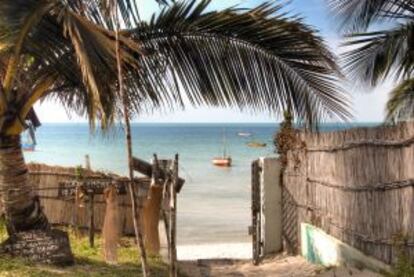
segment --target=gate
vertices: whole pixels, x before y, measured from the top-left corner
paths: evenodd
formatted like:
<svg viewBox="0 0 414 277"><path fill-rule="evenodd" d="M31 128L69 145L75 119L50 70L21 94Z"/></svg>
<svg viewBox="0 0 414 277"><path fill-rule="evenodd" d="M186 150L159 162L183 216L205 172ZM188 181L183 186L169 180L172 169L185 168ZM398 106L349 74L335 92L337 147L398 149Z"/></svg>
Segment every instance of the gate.
<svg viewBox="0 0 414 277"><path fill-rule="evenodd" d="M252 225L250 228L250 234L252 237L252 254L253 264L258 265L262 256L263 252L263 245L261 233L261 194L260 175L261 169L260 165L259 160L252 161L251 171L252 169L251 182L251 192L252 200L251 204L252 218Z"/></svg>

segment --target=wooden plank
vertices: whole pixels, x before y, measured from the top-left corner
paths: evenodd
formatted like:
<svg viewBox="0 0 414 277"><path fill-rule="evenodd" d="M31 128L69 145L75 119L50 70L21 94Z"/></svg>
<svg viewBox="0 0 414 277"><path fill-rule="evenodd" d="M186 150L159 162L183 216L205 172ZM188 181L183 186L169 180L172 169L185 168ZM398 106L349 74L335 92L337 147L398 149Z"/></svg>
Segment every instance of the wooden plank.
<svg viewBox="0 0 414 277"><path fill-rule="evenodd" d="M133 160L133 164L134 170L148 177L152 177L153 171L153 165L143 160L134 157ZM177 192L178 194L181 190L185 182L185 180L179 177L178 179L177 188ZM161 168L160 167L159 176L161 180L165 180L167 176L167 172L163 169Z"/></svg>

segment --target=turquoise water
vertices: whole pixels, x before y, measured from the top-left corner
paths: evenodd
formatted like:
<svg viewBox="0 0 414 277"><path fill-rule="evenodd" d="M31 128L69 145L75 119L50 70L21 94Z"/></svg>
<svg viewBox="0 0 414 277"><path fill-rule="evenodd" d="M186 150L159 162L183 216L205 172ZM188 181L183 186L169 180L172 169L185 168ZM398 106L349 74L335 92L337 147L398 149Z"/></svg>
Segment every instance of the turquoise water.
<svg viewBox="0 0 414 277"><path fill-rule="evenodd" d="M179 197L178 236L179 245L200 242L238 242L250 240L247 232L250 221L250 163L259 157L274 156L274 147L271 140L278 127L278 124L134 124L132 127L134 156L150 161L153 153L157 153L159 158L172 158L178 152L180 156L180 175L187 180ZM110 171L120 174L127 174L126 150L122 128L118 127L106 134L90 134L87 124L45 124L37 130L38 145L35 152L25 152L25 160L46 163L52 165L73 166L84 164L84 155L89 154L91 159L92 169ZM222 154L222 143L223 131L226 135L227 149L233 160L233 168L215 168L211 163L212 158ZM245 144L252 139L267 143L267 148L250 148ZM321 130L335 130L343 128L348 128L355 125L343 125L331 124L323 126ZM251 132L253 137L247 138L238 136L239 132Z"/></svg>

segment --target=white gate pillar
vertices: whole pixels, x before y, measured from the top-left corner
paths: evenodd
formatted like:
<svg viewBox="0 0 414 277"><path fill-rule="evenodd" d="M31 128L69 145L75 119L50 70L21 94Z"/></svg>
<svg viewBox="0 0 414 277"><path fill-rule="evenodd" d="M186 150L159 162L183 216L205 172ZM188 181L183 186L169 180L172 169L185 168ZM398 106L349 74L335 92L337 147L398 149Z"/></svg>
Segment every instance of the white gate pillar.
<svg viewBox="0 0 414 277"><path fill-rule="evenodd" d="M260 158L261 176L260 175L261 207L261 234L263 245L263 254L265 255L278 252L282 250L282 190L280 182L280 176L281 168L280 161L276 158Z"/></svg>

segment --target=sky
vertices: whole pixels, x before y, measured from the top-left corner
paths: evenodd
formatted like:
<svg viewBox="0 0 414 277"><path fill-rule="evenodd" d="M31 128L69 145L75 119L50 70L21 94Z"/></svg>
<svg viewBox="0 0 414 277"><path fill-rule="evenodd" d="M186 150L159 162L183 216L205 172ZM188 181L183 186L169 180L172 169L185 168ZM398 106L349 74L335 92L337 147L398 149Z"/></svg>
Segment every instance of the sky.
<svg viewBox="0 0 414 277"><path fill-rule="evenodd" d="M271 122L280 121L280 119L270 114L264 113L254 114L248 111L241 112L236 109L204 108L194 108L190 107L183 111L167 112L155 112L151 114L142 114L133 120L137 122L247 122L251 123L256 122ZM341 42L341 37L337 27L337 23L329 12L326 0L292 0L286 9L293 14L297 14L301 15L306 23L318 29L328 45L335 53L339 54L343 49L339 46ZM361 122L375 122L382 121L384 117L384 109L388 93L394 85L389 81L376 88L366 88L356 87L350 84L344 84L351 97L352 103L352 112L354 116L354 121ZM66 111L58 104L54 102L44 102L36 105L36 110L42 122L86 122L86 118L81 118L74 114L68 115ZM222 9L231 6L238 5L241 7L253 7L264 2L263 0L213 0L211 7L213 9ZM141 17L148 18L153 12L158 10L158 5L152 0L136 0L142 2Z"/></svg>

